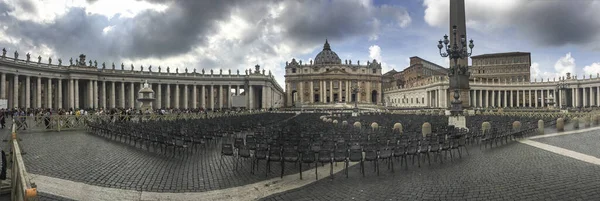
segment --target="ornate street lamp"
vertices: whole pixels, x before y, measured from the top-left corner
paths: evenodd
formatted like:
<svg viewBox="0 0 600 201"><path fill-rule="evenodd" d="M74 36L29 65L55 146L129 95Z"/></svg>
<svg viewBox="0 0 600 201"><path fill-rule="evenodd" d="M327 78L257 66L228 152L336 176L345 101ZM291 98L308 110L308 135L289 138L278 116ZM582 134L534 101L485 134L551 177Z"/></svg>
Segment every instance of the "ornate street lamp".
<svg viewBox="0 0 600 201"><path fill-rule="evenodd" d="M353 95L354 93L355 102L354 100L355 106L354 104L354 109L353 109L355 113L358 112L358 108L357 105L358 99L359 87L357 81L354 81L353 83L352 90L351 88Z"/></svg>
<svg viewBox="0 0 600 201"><path fill-rule="evenodd" d="M463 110L462 107L462 101L458 98L460 98L460 93L459 89L464 88L468 88L468 84L469 80L470 72L468 72L468 66L463 66L459 65L458 60L467 58L471 56L472 50L474 46L473 41L474 40L470 40L467 48L465 35L460 35L460 42L458 42L457 37L457 27L458 26L454 25L452 30L453 44L449 44L450 42L447 35L445 35L443 40L440 40L437 46L439 50L440 56L447 57L454 62L454 66L450 67L448 76L450 80L450 89L454 91L454 99L451 103L451 114L455 116L462 115ZM441 50L444 49L444 52Z"/></svg>
<svg viewBox="0 0 600 201"><path fill-rule="evenodd" d="M557 84L557 89L559 92L559 98L560 96L561 100L559 100L561 104L559 105L560 109L565 109L566 107L566 101L564 101L562 100L563 94L561 93L565 92L565 90L569 88L570 85L567 82L566 84L564 79ZM557 98L556 96L555 99Z"/></svg>

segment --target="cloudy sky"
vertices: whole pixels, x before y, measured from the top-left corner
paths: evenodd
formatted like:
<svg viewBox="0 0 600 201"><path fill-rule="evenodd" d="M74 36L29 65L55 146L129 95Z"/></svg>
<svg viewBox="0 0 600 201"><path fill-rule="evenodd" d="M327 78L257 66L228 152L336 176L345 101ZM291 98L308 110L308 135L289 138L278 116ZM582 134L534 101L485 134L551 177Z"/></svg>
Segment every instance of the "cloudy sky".
<svg viewBox="0 0 600 201"><path fill-rule="evenodd" d="M23 55L29 51L35 59L40 54L46 61L48 57L68 59L83 53L90 59L101 62L140 66L158 66L185 69L220 69L245 70L258 64L274 73L279 83L283 85L283 74L285 62L295 58L308 62L320 51L326 38L342 60L350 59L354 62L376 59L383 62L384 70L401 70L408 66L408 57L418 56L447 67L447 61L439 56L436 45L438 40L448 32L448 20L449 0L297 0L185 0L181 1L167 0L0 0L0 47L5 47L11 55L16 49ZM466 0L467 29L468 37L475 40L474 55L499 52L522 51L532 53L532 77L546 78L569 72L580 74L600 73L600 7L600 0Z"/></svg>

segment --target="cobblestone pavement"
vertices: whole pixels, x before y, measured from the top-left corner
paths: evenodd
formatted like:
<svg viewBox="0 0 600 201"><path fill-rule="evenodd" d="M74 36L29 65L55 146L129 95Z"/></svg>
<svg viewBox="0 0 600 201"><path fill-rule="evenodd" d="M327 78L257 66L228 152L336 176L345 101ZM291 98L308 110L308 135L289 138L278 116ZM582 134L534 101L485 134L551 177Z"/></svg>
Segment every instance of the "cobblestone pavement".
<svg viewBox="0 0 600 201"><path fill-rule="evenodd" d="M480 150L474 146L469 150L471 155L463 158L442 164L432 162L431 166L425 165L420 168L409 165L408 171L396 169L395 174L386 170L385 165L381 165L382 171L380 177L373 173L373 165L366 164L366 178L360 175L358 166L351 167L349 179L343 178L343 174L339 174L334 180L324 179L303 187L267 197L263 200L600 200L600 166L595 165L515 142L511 143L496 148ZM562 136L575 144L586 140L598 142L598 134L590 137L591 133Z"/></svg>
<svg viewBox="0 0 600 201"><path fill-rule="evenodd" d="M235 160L231 157L223 157L221 166L219 143L203 148L199 148L202 152L189 155L185 158L180 156L171 157L170 153L166 156L107 139L81 131L77 132L24 133L20 134L22 149L27 153L23 156L28 172L53 177L105 187L152 192L201 192L227 188L249 184L280 176L280 167L278 163L272 163L271 173L266 177L265 172L265 162L261 161L258 171L254 174L250 174L250 161L241 160L235 172ZM285 175L299 172L296 167L286 166Z"/></svg>
<svg viewBox="0 0 600 201"><path fill-rule="evenodd" d="M600 142L600 136L599 131L590 132L586 133L571 135L566 135L550 137L535 139L533 140L535 141L555 146L563 148L600 158L600 150L598 145Z"/></svg>

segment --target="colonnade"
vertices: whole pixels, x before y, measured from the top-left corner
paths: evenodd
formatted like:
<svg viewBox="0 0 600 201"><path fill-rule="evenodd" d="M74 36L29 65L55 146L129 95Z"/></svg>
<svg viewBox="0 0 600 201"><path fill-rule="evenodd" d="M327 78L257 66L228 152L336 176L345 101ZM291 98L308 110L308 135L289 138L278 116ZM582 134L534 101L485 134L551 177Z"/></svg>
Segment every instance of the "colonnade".
<svg viewBox="0 0 600 201"><path fill-rule="evenodd" d="M140 103L136 100L139 96L138 91L144 86L142 81L110 81L87 79L68 79L41 77L4 73L0 73L0 99L7 99L8 108L54 108L58 109L65 108L140 108ZM239 96L245 88L252 88L261 87L261 90L254 90L264 94L265 99L272 94L269 87L254 86L226 85L216 85L156 83L149 83L155 92L155 99L153 106L157 108L192 109L200 108L213 109L231 108L231 96ZM264 103L253 104L250 106L274 106L266 99ZM259 97L255 94L249 95L251 90L247 90L248 99ZM256 100L248 100L250 104Z"/></svg>

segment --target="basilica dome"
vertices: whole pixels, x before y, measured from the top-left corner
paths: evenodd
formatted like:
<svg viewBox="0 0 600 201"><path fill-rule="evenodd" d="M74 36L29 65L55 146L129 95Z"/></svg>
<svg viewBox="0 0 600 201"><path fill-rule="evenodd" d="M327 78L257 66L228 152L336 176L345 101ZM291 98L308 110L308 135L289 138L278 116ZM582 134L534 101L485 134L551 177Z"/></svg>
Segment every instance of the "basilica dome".
<svg viewBox="0 0 600 201"><path fill-rule="evenodd" d="M326 41L323 48L323 49L315 58L315 64L341 64L341 60L335 52L331 50L330 46L327 40Z"/></svg>

